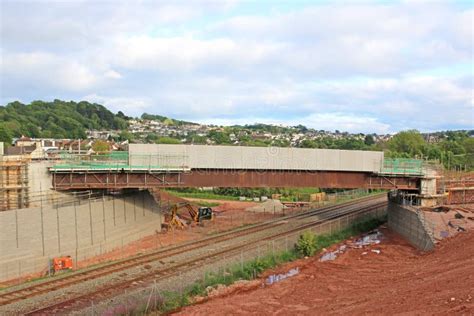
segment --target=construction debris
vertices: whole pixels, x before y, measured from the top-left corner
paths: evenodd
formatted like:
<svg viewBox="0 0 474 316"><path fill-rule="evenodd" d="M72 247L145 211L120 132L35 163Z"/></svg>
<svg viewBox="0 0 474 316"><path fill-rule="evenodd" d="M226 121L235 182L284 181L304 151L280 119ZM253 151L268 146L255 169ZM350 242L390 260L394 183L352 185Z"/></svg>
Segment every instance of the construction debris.
<svg viewBox="0 0 474 316"><path fill-rule="evenodd" d="M354 242L354 243L358 249L359 248L373 244L378 244L380 243L383 236L382 233L378 230L373 230L362 237L358 239Z"/></svg>
<svg viewBox="0 0 474 316"><path fill-rule="evenodd" d="M355 240L356 241L350 241L346 244L339 246L337 250L330 252L324 253L319 260L320 262L331 261L335 260L339 254L343 253L349 248L353 248L358 249L375 244L379 244L383 238L383 234L377 229L376 229ZM380 254L382 250L374 249L370 252ZM369 252L363 252L362 255L367 255Z"/></svg>
<svg viewBox="0 0 474 316"><path fill-rule="evenodd" d="M276 200L270 199L266 201L257 205L246 209L247 211L259 213L261 212L268 213L282 213L285 208L285 207L281 202L280 200Z"/></svg>
<svg viewBox="0 0 474 316"><path fill-rule="evenodd" d="M265 281L266 286L267 285L271 285L272 284L280 281L298 274L299 272L299 268L297 267L288 271L287 273L283 274L273 274L267 277Z"/></svg>
<svg viewBox="0 0 474 316"><path fill-rule="evenodd" d="M426 207L420 208L423 212L422 213L428 229L431 230L435 239L440 240L453 236L459 232L462 232L474 228L474 208L471 206L466 205L462 206L442 206L435 208L430 208Z"/></svg>

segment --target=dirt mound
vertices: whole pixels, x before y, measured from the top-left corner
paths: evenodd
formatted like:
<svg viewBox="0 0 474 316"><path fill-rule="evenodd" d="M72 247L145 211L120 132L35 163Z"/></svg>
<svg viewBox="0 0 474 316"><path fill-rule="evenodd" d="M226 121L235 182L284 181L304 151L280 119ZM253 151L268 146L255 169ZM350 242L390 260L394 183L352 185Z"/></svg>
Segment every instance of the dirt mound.
<svg viewBox="0 0 474 316"><path fill-rule="evenodd" d="M470 205L465 205L464 207L458 206L444 206L433 208L429 208L425 207L420 209L423 211L424 218L428 228L432 231L436 240L441 240L448 237L451 237L460 232L474 229L474 206Z"/></svg>
<svg viewBox="0 0 474 316"><path fill-rule="evenodd" d="M253 289L228 296L214 298L202 304L185 308L178 314L183 315L271 315L278 314L283 315L368 314L376 315L397 314L440 314L474 314L474 231L462 232L455 237L446 239L431 253L421 253L412 247L400 237L384 228L383 233L386 238L379 244L369 246L362 249L351 249L333 261L319 262L319 256L305 260L299 260L277 269L276 273L288 271L292 267L299 267L301 272L293 277L264 288ZM372 251L378 249L380 253Z"/></svg>
<svg viewBox="0 0 474 316"><path fill-rule="evenodd" d="M274 213L281 213L285 207L281 202L280 200L276 200L270 199L253 207L248 208L245 210L252 212L261 213L259 212Z"/></svg>

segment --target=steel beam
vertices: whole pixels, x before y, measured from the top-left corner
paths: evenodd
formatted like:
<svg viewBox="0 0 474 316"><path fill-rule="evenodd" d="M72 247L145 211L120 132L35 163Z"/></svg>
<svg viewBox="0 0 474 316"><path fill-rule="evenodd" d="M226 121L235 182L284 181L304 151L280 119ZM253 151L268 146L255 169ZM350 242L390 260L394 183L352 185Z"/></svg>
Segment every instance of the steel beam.
<svg viewBox="0 0 474 316"><path fill-rule="evenodd" d="M117 173L83 173L79 172L69 173L57 173L53 178L53 187L60 190L79 189L113 189L136 188L150 188L155 187L166 188L189 187L273 187L303 187L336 188L399 189L408 190L416 190L419 186L419 178L413 177L387 177L361 172L323 171L275 171L249 170L200 169L185 172L135 173L131 172Z"/></svg>

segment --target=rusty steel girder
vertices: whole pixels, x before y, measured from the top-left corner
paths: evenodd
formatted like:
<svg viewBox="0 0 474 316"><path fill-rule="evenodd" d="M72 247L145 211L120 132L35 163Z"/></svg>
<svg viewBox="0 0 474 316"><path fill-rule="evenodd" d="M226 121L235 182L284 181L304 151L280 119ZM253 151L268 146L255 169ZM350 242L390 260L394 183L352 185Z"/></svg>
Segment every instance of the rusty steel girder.
<svg viewBox="0 0 474 316"><path fill-rule="evenodd" d="M206 169L199 169L186 172L161 172L157 173L135 172L106 172L102 173L92 172L53 173L53 188L60 190L81 189L115 189L138 188L150 188L154 187L163 188L194 187L268 187L307 187L330 188L343 188L392 189L415 190L419 187L419 178L413 177L385 177L363 172L321 171L299 171L241 170Z"/></svg>

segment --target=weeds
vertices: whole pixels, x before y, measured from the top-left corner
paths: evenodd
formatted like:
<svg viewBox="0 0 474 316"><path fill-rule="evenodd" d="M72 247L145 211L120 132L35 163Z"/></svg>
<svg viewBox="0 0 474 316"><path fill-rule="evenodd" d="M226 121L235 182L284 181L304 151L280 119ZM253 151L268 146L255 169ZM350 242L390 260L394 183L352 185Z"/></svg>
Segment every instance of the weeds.
<svg viewBox="0 0 474 316"><path fill-rule="evenodd" d="M303 256L312 256L316 250L316 238L315 234L309 231L307 231L300 235L298 240L295 246L297 252Z"/></svg>

